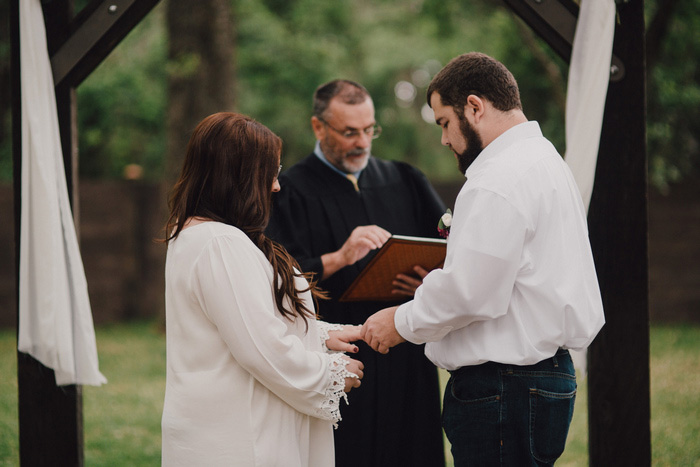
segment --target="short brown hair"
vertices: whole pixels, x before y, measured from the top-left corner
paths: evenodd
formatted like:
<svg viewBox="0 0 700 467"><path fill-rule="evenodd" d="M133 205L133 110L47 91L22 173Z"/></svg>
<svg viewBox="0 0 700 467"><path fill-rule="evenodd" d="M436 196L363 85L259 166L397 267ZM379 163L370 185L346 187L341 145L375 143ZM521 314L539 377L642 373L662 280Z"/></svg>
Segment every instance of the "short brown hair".
<svg viewBox="0 0 700 467"><path fill-rule="evenodd" d="M339 97L344 104L361 104L367 99L371 98L366 88L360 84L351 80L341 79L336 79L318 87L314 93L313 100L313 115L318 118L324 120L329 117L325 114L329 106L331 100L335 97Z"/></svg>
<svg viewBox="0 0 700 467"><path fill-rule="evenodd" d="M434 76L427 90L427 99L429 106L432 93L437 92L441 98L442 104L452 106L458 114L462 115L469 95L474 95L487 100L498 110L507 111L514 109L522 110L519 91L516 80L507 68L499 61L482 53L470 52L454 58L439 72Z"/></svg>

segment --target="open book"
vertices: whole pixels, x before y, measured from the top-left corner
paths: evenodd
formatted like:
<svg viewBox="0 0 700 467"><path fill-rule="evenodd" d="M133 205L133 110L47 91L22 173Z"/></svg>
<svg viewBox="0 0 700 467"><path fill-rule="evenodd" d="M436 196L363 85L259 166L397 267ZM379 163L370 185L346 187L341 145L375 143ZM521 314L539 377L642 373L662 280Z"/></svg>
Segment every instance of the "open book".
<svg viewBox="0 0 700 467"><path fill-rule="evenodd" d="M398 274L414 275L413 266L418 265L429 271L442 266L446 253L446 240L430 238L393 235L382 247L343 294L338 301L393 301L400 300L402 296L390 293L394 287L392 283Z"/></svg>

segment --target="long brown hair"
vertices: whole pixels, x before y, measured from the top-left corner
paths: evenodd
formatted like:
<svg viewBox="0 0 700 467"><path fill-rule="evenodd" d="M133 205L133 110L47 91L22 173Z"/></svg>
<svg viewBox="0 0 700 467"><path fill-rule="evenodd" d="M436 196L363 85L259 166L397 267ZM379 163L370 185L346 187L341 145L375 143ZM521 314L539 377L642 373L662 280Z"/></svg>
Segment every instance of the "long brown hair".
<svg viewBox="0 0 700 467"><path fill-rule="evenodd" d="M169 216L166 226L166 242L175 239L183 229L187 220L193 217L205 218L235 226L245 233L265 255L273 267L274 275L274 295L278 310L287 318L313 316L313 312L305 306L300 297L300 293L310 290L314 299L324 298L324 294L316 288L310 274L296 273L293 268L299 269L297 261L279 244L266 237L264 231L269 221L272 202L272 186L278 174L282 143L281 139L265 126L249 117L239 114L221 112L207 117L196 127L189 141L181 174L172 191L169 201ZM305 277L310 283L309 289L297 290L294 284L294 276ZM292 310L285 309L283 302L285 296L290 298Z"/></svg>

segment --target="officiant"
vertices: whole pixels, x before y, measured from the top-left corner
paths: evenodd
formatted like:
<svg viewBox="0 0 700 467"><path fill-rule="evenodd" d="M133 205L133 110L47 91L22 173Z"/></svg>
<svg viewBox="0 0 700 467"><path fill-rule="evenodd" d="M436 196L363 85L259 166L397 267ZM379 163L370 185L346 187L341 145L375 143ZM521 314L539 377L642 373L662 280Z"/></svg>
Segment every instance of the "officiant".
<svg viewBox="0 0 700 467"><path fill-rule="evenodd" d="M330 300L320 302L318 312L325 321L360 325L374 312L391 304L386 302L339 302L339 298L373 256L392 234L428 237L438 237L437 224L446 207L421 171L405 163L378 159L371 154L372 141L381 134L371 96L361 84L347 80L335 80L319 86L314 94L311 126L317 140L312 153L279 176L281 189L273 198L274 207L267 234L286 248L300 264L303 271L316 273L320 287L330 293ZM356 357L365 364L362 389L349 395L349 405L343 412L343 422L335 433L336 466L445 465L440 418L439 388L436 368L425 358L423 346L405 345L386 355L376 353L362 343ZM418 268L416 277L401 276L397 281L397 304L411 297L427 271Z"/></svg>

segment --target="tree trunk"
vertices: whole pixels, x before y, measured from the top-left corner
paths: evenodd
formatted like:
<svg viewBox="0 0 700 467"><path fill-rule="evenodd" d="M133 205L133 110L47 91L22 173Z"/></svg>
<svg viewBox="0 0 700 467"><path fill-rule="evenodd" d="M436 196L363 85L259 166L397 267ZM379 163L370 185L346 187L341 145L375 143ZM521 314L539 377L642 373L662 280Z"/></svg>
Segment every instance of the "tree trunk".
<svg viewBox="0 0 700 467"><path fill-rule="evenodd" d="M208 115L220 111L229 111L233 109L234 59L233 26L230 4L228 0L202 0L195 2L188 0L168 0L166 18L169 45L168 64L167 151L164 182L167 193L179 174L189 137L196 124Z"/></svg>

